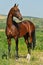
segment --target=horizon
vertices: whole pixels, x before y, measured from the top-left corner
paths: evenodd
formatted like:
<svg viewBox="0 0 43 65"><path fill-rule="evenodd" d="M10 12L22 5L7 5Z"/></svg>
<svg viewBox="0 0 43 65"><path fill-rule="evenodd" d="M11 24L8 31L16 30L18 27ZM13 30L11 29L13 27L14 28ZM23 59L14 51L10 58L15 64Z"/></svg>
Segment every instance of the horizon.
<svg viewBox="0 0 43 65"><path fill-rule="evenodd" d="M41 18L41 17L29 16L24 16L22 17L26 17L37 18ZM3 14L0 14L0 16L6 16L8 15Z"/></svg>

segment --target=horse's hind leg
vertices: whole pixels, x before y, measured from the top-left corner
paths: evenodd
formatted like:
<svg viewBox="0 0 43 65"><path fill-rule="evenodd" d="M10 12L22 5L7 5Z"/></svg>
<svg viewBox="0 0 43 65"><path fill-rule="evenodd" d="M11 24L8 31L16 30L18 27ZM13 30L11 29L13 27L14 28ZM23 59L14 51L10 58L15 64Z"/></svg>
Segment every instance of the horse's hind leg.
<svg viewBox="0 0 43 65"><path fill-rule="evenodd" d="M11 38L7 38L8 44L8 54L10 58L10 54L11 46Z"/></svg>
<svg viewBox="0 0 43 65"><path fill-rule="evenodd" d="M27 47L29 55L31 52L30 51L30 47L28 39L28 35L25 35L24 37Z"/></svg>
<svg viewBox="0 0 43 65"><path fill-rule="evenodd" d="M28 53L31 54L29 44L28 39L25 40L25 41L27 45Z"/></svg>
<svg viewBox="0 0 43 65"><path fill-rule="evenodd" d="M29 38L29 45L30 49L33 49L33 45L32 40L33 40L31 35Z"/></svg>
<svg viewBox="0 0 43 65"><path fill-rule="evenodd" d="M25 35L24 37L27 47L28 50L27 59L31 60L30 59L30 55L31 53L29 43L28 39L28 35Z"/></svg>
<svg viewBox="0 0 43 65"><path fill-rule="evenodd" d="M33 51L36 45L36 41L35 30L32 35L33 39Z"/></svg>

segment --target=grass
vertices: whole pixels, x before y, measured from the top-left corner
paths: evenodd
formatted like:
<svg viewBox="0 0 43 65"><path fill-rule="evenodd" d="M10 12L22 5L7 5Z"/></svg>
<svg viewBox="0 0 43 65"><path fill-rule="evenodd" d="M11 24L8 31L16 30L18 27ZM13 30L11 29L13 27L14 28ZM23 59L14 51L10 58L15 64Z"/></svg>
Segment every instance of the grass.
<svg viewBox="0 0 43 65"><path fill-rule="evenodd" d="M27 47L25 43L24 38L20 38L19 41L19 53L20 59L19 57L18 61L16 61L15 56L15 51L16 53L15 46L16 48L15 40L13 38L11 42L12 43L11 46L11 58L7 58L6 60L6 58L2 59L3 52L5 52L8 56L8 46L7 39L5 33L5 31L0 31L0 65L43 65L43 21L42 23L43 19L38 19L40 18L36 19L38 18L26 18L24 19L29 19L30 20L35 24L36 28L36 45L35 50L32 50L31 57L30 61L28 62L29 61L25 58L23 57L26 56L28 51L27 52ZM5 21L7 20L0 20L0 29L5 29L6 23ZM3 28L2 26L3 24Z"/></svg>
<svg viewBox="0 0 43 65"><path fill-rule="evenodd" d="M5 29L6 25L6 19L0 19L0 29Z"/></svg>
<svg viewBox="0 0 43 65"><path fill-rule="evenodd" d="M29 61L25 58L23 57L27 55L27 49L26 45L24 41L24 38L20 38L19 41L19 56L22 56L17 60L19 61L16 61L15 56L15 48L16 44L15 46L15 40L13 38L11 42L12 43L11 48L11 58L9 60L9 57L6 61L5 57L3 60L2 57L3 52L7 52L5 53L8 54L8 50L7 39L5 33L6 32L0 32L0 64L3 65L27 65L25 64L29 65L27 64L32 65L43 65L43 37L42 32L37 31L36 34L37 32L36 38L37 36L36 40L37 38L37 45L34 51L32 51L31 58L30 62L27 62Z"/></svg>

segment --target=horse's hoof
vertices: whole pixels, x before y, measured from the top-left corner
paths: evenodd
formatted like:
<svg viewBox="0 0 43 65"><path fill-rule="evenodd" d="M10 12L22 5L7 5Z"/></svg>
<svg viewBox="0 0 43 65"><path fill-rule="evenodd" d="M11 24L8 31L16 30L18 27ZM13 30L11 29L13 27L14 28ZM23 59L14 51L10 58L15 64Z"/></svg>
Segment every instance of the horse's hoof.
<svg viewBox="0 0 43 65"><path fill-rule="evenodd" d="M27 54L27 58L26 56L27 60L31 61L30 60L30 54Z"/></svg>
<svg viewBox="0 0 43 65"><path fill-rule="evenodd" d="M16 58L16 61L18 61L18 58Z"/></svg>
<svg viewBox="0 0 43 65"><path fill-rule="evenodd" d="M20 56L16 56L16 59L20 58L18 57Z"/></svg>

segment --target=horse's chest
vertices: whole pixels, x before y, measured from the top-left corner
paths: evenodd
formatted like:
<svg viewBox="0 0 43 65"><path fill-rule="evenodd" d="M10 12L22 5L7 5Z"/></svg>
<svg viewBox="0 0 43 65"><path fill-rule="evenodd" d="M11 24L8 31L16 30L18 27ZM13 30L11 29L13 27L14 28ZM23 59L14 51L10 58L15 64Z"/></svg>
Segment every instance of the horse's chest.
<svg viewBox="0 0 43 65"><path fill-rule="evenodd" d="M7 28L7 35L14 37L18 34L17 31L17 30L13 25L11 28Z"/></svg>
<svg viewBox="0 0 43 65"><path fill-rule="evenodd" d="M11 29L9 28L7 28L6 31L7 36L10 36L12 33Z"/></svg>

